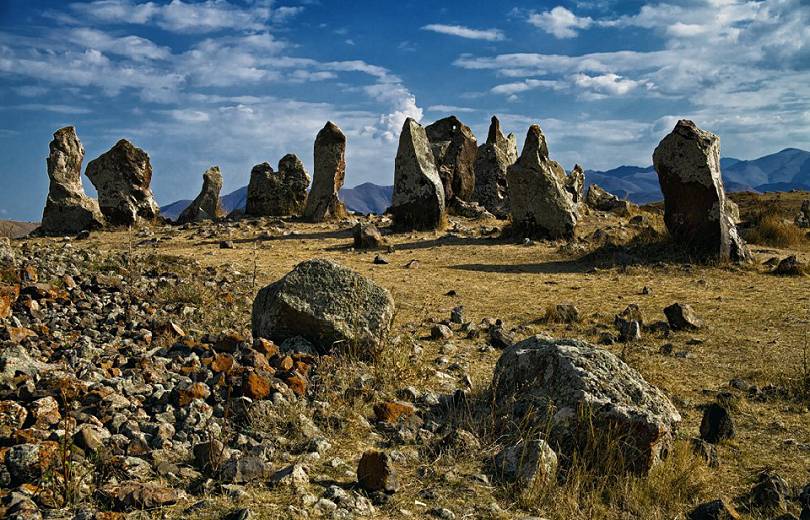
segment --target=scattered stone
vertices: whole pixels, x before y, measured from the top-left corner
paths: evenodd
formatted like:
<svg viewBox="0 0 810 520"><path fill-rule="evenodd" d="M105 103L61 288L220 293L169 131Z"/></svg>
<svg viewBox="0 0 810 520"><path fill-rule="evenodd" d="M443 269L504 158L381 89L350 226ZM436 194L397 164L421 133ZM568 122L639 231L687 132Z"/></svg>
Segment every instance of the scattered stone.
<svg viewBox="0 0 810 520"><path fill-rule="evenodd" d="M373 408L376 421L391 424L395 424L402 418L407 418L412 416L415 414L416 410L413 404L402 401L386 401L381 403L375 404Z"/></svg>
<svg viewBox="0 0 810 520"><path fill-rule="evenodd" d="M752 258L745 243L739 236L726 204L727 200L721 176L719 156L719 138L715 135L700 129L690 120L680 120L672 132L662 140L654 152L653 161L664 197L665 211L664 219L668 230L673 239L689 248L693 253L744 263Z"/></svg>
<svg viewBox="0 0 810 520"><path fill-rule="evenodd" d="M567 178L565 171L557 162L550 160L546 140L539 126L535 124L529 129L521 156L507 171L513 230L521 236L547 236L551 238L573 238L577 217L577 213L572 197L565 188Z"/></svg>
<svg viewBox="0 0 810 520"><path fill-rule="evenodd" d="M486 143L478 147L475 165L475 199L488 211L499 218L506 218L510 211L507 182L507 170L518 158L515 136L511 133L507 138L501 133L499 120L493 115Z"/></svg>
<svg viewBox="0 0 810 520"><path fill-rule="evenodd" d="M702 322L690 305L686 304L674 303L664 309L664 313L668 321L669 327L673 330L697 330L703 326Z"/></svg>
<svg viewBox="0 0 810 520"><path fill-rule="evenodd" d="M47 233L77 233L83 230L95 229L103 226L105 222L97 201L89 197L85 194L81 179L81 169L84 156L84 149L79 140L74 127L70 126L61 129L53 134L54 139L50 142L50 153L47 159L47 167L50 184L41 224L41 230Z"/></svg>
<svg viewBox="0 0 810 520"><path fill-rule="evenodd" d="M286 339L300 336L311 342L321 353L334 349L352 351L359 355L372 357L379 353L385 344L392 323L395 307L390 293L367 278L332 261L317 259L302 262L280 280L260 290L253 303L252 328L254 337L269 339L277 343L283 343Z"/></svg>
<svg viewBox="0 0 810 520"><path fill-rule="evenodd" d="M405 122L399 140L399 145L395 162L395 175L391 211L395 225L401 229L439 229L445 224L445 197L443 185L435 164L425 129L409 117Z"/></svg>
<svg viewBox="0 0 810 520"><path fill-rule="evenodd" d="M727 407L719 403L712 403L705 407L703 417L700 426L700 434L702 439L710 443L715 444L723 440L735 437L735 427L730 412Z"/></svg>
<svg viewBox="0 0 810 520"><path fill-rule="evenodd" d="M448 326L441 324L437 324L432 326L430 335L431 339L438 340L445 340L453 338L453 332Z"/></svg>
<svg viewBox="0 0 810 520"><path fill-rule="evenodd" d="M242 484L267 480L272 474L271 467L259 457L251 455L234 455L224 462L219 470L219 477L222 481L238 484Z"/></svg>
<svg viewBox="0 0 810 520"><path fill-rule="evenodd" d="M764 471L758 475L757 481L752 488L749 498L749 502L753 508L772 512L776 511L783 512L787 510L786 500L791 494L789 485L782 477L775 473L770 471Z"/></svg>
<svg viewBox="0 0 810 520"><path fill-rule="evenodd" d="M791 255L779 261L777 266L773 269L772 273L777 275L788 276L802 276L805 272L805 266L800 262L798 260L796 255Z"/></svg>
<svg viewBox="0 0 810 520"><path fill-rule="evenodd" d="M378 249L385 246L386 242L379 230L373 223L368 223L360 222L353 227L353 247L356 249Z"/></svg>
<svg viewBox="0 0 810 520"><path fill-rule="evenodd" d="M450 116L439 120L424 128L431 147L436 167L444 189L445 197L445 203L449 205L453 200L472 201L475 187L475 164L477 152L477 141L470 128L465 125L455 116Z"/></svg>
<svg viewBox="0 0 810 520"><path fill-rule="evenodd" d="M704 503L698 506L686 515L687 520L739 520L741 517L732 504L727 500L722 498L720 499Z"/></svg>
<svg viewBox="0 0 810 520"><path fill-rule="evenodd" d="M224 240L219 243L219 248L222 249L234 249L235 247L234 243L232 241Z"/></svg>
<svg viewBox="0 0 810 520"><path fill-rule="evenodd" d="M532 422L539 428L550 428L550 443L566 457L590 443L597 443L600 449L619 450L627 469L645 473L668 452L681 418L677 410L660 390L646 382L638 373L612 354L582 341L533 336L505 350L497 363L493 379L497 410L514 423L520 423L528 411L533 410ZM590 411L585 417L591 427L581 429L582 409ZM543 412L552 402L557 411L549 418ZM595 430L603 434L608 430L611 434L592 438L588 432Z"/></svg>
<svg viewBox="0 0 810 520"><path fill-rule="evenodd" d="M388 259L385 257L381 255L375 255L374 260L373 258L373 263L377 265L386 265L390 263Z"/></svg>
<svg viewBox="0 0 810 520"><path fill-rule="evenodd" d="M101 490L101 495L109 502L112 509L116 511L151 510L175 504L180 500L181 496L177 490L151 482L145 483L134 481L127 481L120 484L110 485Z"/></svg>
<svg viewBox="0 0 810 520"><path fill-rule="evenodd" d="M716 446L699 438L691 438L690 443L693 452L704 460L710 468L715 468L719 467L719 457Z"/></svg>
<svg viewBox="0 0 810 520"><path fill-rule="evenodd" d="M251 216L281 216L300 215L304 209L307 197L307 190L310 180L302 162L294 154L287 154L279 161L278 172L274 172L269 163L265 162L253 167L247 191L245 214Z"/></svg>
<svg viewBox="0 0 810 520"><path fill-rule="evenodd" d="M337 196L344 183L346 163L345 161L346 137L338 126L329 120L317 134L314 145L314 169L312 189L309 194L304 212L304 218L314 222L321 222L332 219L342 219L348 216L346 208Z"/></svg>
<svg viewBox="0 0 810 520"><path fill-rule="evenodd" d="M191 222L198 222L220 218L224 213L220 200L220 193L223 183L223 179L220 170L218 166L212 166L203 173L203 185L201 191L191 204L182 212L178 218L178 223L183 224Z"/></svg>
<svg viewBox="0 0 810 520"><path fill-rule="evenodd" d="M464 323L464 305L454 307L451 311L450 316L450 321L456 324L460 324Z"/></svg>
<svg viewBox="0 0 810 520"><path fill-rule="evenodd" d="M115 226L126 226L135 224L140 220L152 221L159 216L159 208L153 197L150 186L152 178L152 168L148 155L142 149L135 147L129 140L123 139L117 142L112 149L90 162L86 169L86 174L96 188L100 209L108 224Z"/></svg>
<svg viewBox="0 0 810 520"><path fill-rule="evenodd" d="M518 483L524 488L537 493L539 486L553 482L556 476L558 462L556 453L543 439L538 439L526 442L521 441L515 445L504 448L494 457L495 476L504 482Z"/></svg>
<svg viewBox="0 0 810 520"><path fill-rule="evenodd" d="M631 205L628 201L620 199L616 196L612 194L595 184L590 184L585 201L590 207L600 211L612 212L617 214L627 216L630 211Z"/></svg>
<svg viewBox="0 0 810 520"><path fill-rule="evenodd" d="M395 493L399 488L399 484L396 472L392 464L391 458L387 453L378 451L366 451L361 458L357 470L357 477L359 486L367 491L371 492L382 491L386 493Z"/></svg>

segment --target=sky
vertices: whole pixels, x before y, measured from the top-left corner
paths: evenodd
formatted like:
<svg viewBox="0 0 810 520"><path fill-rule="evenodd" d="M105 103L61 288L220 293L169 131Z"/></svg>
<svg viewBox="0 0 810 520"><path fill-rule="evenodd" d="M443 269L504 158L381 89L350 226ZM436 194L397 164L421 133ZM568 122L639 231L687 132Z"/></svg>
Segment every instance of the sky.
<svg viewBox="0 0 810 520"><path fill-rule="evenodd" d="M504 131L516 133L520 145L530 124L541 124L553 157L569 170L577 162L587 169L604 170L624 164L650 165L653 148L684 117L721 136L722 156L751 159L789 147L810 149L810 3L806 0L685 0L665 2L598 0L536 2L466 0L462 2L297 0L96 0L90 1L0 0L0 219L39 220L49 186L45 160L54 130L73 124L86 150L85 165L125 137L149 153L154 169L152 188L160 205L197 195L206 168L219 164L224 176L223 194L247 184L252 165L268 160L274 167L285 153L297 153L311 173L314 135L330 119L348 135L346 187L366 182L391 185L399 130L408 116L426 124L454 113L484 142L490 116L499 115ZM95 193L84 177L85 191Z"/></svg>

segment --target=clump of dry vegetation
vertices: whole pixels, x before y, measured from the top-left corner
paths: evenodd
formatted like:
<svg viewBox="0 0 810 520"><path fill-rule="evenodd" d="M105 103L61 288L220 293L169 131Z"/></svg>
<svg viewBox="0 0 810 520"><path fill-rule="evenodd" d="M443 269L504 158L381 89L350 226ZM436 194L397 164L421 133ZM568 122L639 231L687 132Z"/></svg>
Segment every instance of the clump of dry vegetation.
<svg viewBox="0 0 810 520"><path fill-rule="evenodd" d="M768 204L763 208L753 211L749 217L749 226L744 232L744 238L751 243L775 247L786 248L802 243L805 239L805 233L793 223L792 219L785 215L776 204Z"/></svg>

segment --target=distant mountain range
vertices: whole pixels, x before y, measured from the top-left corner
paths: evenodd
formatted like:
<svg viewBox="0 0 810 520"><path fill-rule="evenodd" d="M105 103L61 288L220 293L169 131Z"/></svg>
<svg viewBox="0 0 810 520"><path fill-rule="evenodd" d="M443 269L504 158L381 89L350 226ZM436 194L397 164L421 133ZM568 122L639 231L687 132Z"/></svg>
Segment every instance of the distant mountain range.
<svg viewBox="0 0 810 520"><path fill-rule="evenodd" d="M776 153L748 161L731 158L721 158L721 168L725 187L728 192L748 191L753 192L768 192L797 190L810 191L810 152L793 148L788 148ZM662 200L662 195L654 167L621 166L607 171L586 170L586 186L595 183L618 196L639 204ZM365 183L350 189L342 189L340 193L341 198L349 209L357 212L382 214L390 205L393 187ZM247 187L243 187L222 197L223 208L228 212L245 207ZM162 207L161 214L167 218L176 219L192 200L181 200Z"/></svg>

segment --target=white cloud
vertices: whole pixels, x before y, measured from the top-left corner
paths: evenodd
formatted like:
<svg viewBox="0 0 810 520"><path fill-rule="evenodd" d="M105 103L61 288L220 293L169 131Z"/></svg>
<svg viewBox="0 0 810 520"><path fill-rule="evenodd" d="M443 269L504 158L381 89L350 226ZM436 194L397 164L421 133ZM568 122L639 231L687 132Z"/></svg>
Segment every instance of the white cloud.
<svg viewBox="0 0 810 520"><path fill-rule="evenodd" d="M117 38L98 30L87 28L77 28L67 32L65 38L74 43L81 46L126 57L138 61L167 59L171 54L169 47L159 46L147 39L136 36L128 36Z"/></svg>
<svg viewBox="0 0 810 520"><path fill-rule="evenodd" d="M618 75L614 74L607 74L595 76L590 76L586 74L577 74L572 78L575 85L583 89L598 94L604 94L616 96L621 96L627 94L635 89L642 84L642 82L625 79Z"/></svg>
<svg viewBox="0 0 810 520"><path fill-rule="evenodd" d="M415 96L402 84L378 83L364 88L365 92L374 99L387 104L393 108L389 113L381 115L375 125L368 126L364 131L387 142L394 142L398 137L407 118L412 118L418 122L423 118L423 110L417 105Z"/></svg>
<svg viewBox="0 0 810 520"><path fill-rule="evenodd" d="M497 85L489 91L495 94L500 94L509 96L531 90L542 88L552 90L560 90L563 86L563 82L552 80L527 79L522 81L508 83Z"/></svg>
<svg viewBox="0 0 810 520"><path fill-rule="evenodd" d="M442 34L451 35L467 39L491 41L497 41L504 40L504 35L500 30L494 29L474 29L459 25L433 24L429 24L422 27L422 30L434 32Z"/></svg>
<svg viewBox="0 0 810 520"><path fill-rule="evenodd" d="M62 114L86 114L91 113L91 110L81 107L63 104L31 103L25 103L27 104L11 105L0 107L0 110L21 110L39 112L50 112Z"/></svg>
<svg viewBox="0 0 810 520"><path fill-rule="evenodd" d="M567 38L572 38L576 36L579 29L586 29L592 25L593 21L590 17L577 17L574 13L562 6L557 6L550 10L542 13L531 13L527 21L534 26L560 39Z"/></svg>

